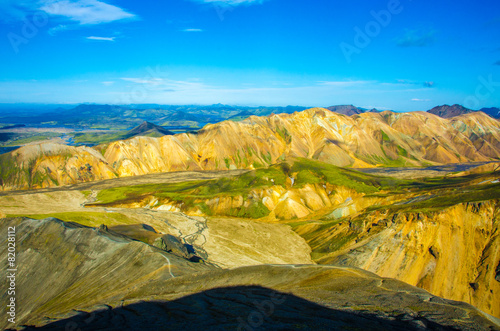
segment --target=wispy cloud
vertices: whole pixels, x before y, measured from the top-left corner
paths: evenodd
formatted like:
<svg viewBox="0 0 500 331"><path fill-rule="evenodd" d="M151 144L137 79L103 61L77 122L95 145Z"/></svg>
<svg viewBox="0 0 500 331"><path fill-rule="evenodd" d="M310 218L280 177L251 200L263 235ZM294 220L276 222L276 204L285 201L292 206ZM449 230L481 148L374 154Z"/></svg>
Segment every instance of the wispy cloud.
<svg viewBox="0 0 500 331"><path fill-rule="evenodd" d="M137 78L133 78L126 77L122 78L119 78L122 80L135 83L138 84L157 85L161 85L163 81L163 79L161 78L153 78L149 79Z"/></svg>
<svg viewBox="0 0 500 331"><path fill-rule="evenodd" d="M100 83L106 86L110 86L114 84L116 82L112 81L104 81Z"/></svg>
<svg viewBox="0 0 500 331"><path fill-rule="evenodd" d="M260 4L267 0L191 0L200 3L204 3L222 5L230 6L247 5Z"/></svg>
<svg viewBox="0 0 500 331"><path fill-rule="evenodd" d="M203 32L203 29L193 28L189 28L181 30L183 32Z"/></svg>
<svg viewBox="0 0 500 331"><path fill-rule="evenodd" d="M73 21L77 21L81 24L95 24L106 23L124 19L130 19L136 17L136 15L129 13L123 9L113 5L108 4L104 2L96 0L79 0L75 1L63 0L42 0L42 5L40 9L51 15L63 16Z"/></svg>
<svg viewBox="0 0 500 331"><path fill-rule="evenodd" d="M418 29L416 30L407 30L404 36L396 40L397 46L404 47L424 47L432 45L435 41L435 36L436 30L426 30Z"/></svg>
<svg viewBox="0 0 500 331"><path fill-rule="evenodd" d="M155 91L160 92L187 91L202 90L212 88L211 86L207 85L200 81L196 80L188 80L184 81L167 79L163 78L154 78L150 77L144 78L124 77L120 80L142 85L147 90L153 92Z"/></svg>
<svg viewBox="0 0 500 331"><path fill-rule="evenodd" d="M58 33L62 31L68 30L69 28L68 26L63 24L60 24L56 26L49 29L48 31L49 35L54 36Z"/></svg>
<svg viewBox="0 0 500 331"><path fill-rule="evenodd" d="M403 85L421 85L421 86L429 88L434 87L435 83L434 81L426 81L424 82L411 80L403 79L398 79L397 81L396 79L396 84ZM387 84L394 84L392 83L384 83Z"/></svg>
<svg viewBox="0 0 500 331"><path fill-rule="evenodd" d="M173 73L160 70L147 69L144 76L131 74L122 78L108 77L97 80L90 80L85 84L76 84L72 81L49 80L39 81L0 81L0 102L16 102L16 100L26 100L26 91L32 91L29 96L29 102L50 103L56 102L71 103L79 103L89 101L84 99L86 95L93 95L93 102L120 104L145 103L172 104L212 104L216 103L248 105L286 105L291 104L309 106L344 104L353 104L360 107L369 108L403 110L421 110L428 102L442 104L453 98L453 94L443 96L431 90L425 90L421 85L416 89L409 89L403 84L375 82L355 86L319 85L317 80L305 80L301 86L296 85L275 87L259 84L253 87L219 84L212 80L210 84L191 78L170 79L166 77ZM102 81L115 81L109 86ZM375 104L378 100L383 100L383 104Z"/></svg>
<svg viewBox="0 0 500 331"><path fill-rule="evenodd" d="M411 101L416 102L429 102L432 100L428 99L424 99L415 98L411 99Z"/></svg>
<svg viewBox="0 0 500 331"><path fill-rule="evenodd" d="M318 84L321 85L327 86L346 87L350 86L363 85L372 83L376 83L374 81L356 80L352 81L318 81Z"/></svg>
<svg viewBox="0 0 500 331"><path fill-rule="evenodd" d="M20 1L14 0L0 0L0 18L7 21L19 20L23 20L27 15L36 13L38 11L42 11L50 15L59 16L67 20L77 22L81 25L92 25L111 22L120 20L138 18L135 14L130 13L123 9L114 5L109 4L103 1L95 0L24 0Z"/></svg>
<svg viewBox="0 0 500 331"><path fill-rule="evenodd" d="M90 36L85 38L89 40L100 41L109 41L113 42L115 41L115 37L102 37L94 36Z"/></svg>

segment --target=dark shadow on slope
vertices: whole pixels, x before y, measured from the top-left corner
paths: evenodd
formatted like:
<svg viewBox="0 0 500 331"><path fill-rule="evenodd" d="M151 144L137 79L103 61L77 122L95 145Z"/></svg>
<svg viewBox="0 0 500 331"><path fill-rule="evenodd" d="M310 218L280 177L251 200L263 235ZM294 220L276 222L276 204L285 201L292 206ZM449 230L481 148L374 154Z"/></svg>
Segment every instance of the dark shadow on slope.
<svg viewBox="0 0 500 331"><path fill-rule="evenodd" d="M413 317L406 314L396 313L389 318L383 318L367 312L349 312L327 308L296 296L282 293L270 289L257 286L241 286L213 289L167 302L160 301L142 302L113 309L107 306L91 313L82 313L67 319L57 321L40 328L29 327L25 330L193 330L312 330L420 330L424 329L435 330L453 330L453 328L439 325L424 318ZM398 312L398 306L393 309Z"/></svg>

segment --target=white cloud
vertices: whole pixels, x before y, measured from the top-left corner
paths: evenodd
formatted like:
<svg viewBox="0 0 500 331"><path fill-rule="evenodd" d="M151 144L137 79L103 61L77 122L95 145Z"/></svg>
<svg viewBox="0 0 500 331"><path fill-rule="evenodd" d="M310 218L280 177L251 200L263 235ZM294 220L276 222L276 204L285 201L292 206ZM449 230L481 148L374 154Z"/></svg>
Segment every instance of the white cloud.
<svg viewBox="0 0 500 331"><path fill-rule="evenodd" d="M118 7L96 0L78 0L74 1L66 0L42 0L42 6L39 8L49 14L54 15L63 16L71 20L79 22L81 24L95 24L106 23L124 19L130 19L136 17L134 14L129 13Z"/></svg>
<svg viewBox="0 0 500 331"><path fill-rule="evenodd" d="M85 38L89 40L102 41L110 41L114 42L115 41L115 37L102 37L94 36L90 36Z"/></svg>
<svg viewBox="0 0 500 331"><path fill-rule="evenodd" d="M110 86L114 84L116 82L112 81L105 81L101 82L101 83L106 86Z"/></svg>
<svg viewBox="0 0 500 331"><path fill-rule="evenodd" d="M415 98L411 99L411 101L418 102L428 102L432 101L429 99L424 99Z"/></svg>
<svg viewBox="0 0 500 331"><path fill-rule="evenodd" d="M187 32L203 32L203 29L191 28L187 28L189 29L184 29L180 31Z"/></svg>

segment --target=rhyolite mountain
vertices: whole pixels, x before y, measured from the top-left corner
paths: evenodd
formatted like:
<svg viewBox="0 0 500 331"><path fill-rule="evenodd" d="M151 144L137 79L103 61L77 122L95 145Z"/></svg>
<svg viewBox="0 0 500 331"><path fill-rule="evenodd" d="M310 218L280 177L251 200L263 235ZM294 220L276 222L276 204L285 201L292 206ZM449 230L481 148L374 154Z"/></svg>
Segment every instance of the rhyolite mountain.
<svg viewBox="0 0 500 331"><path fill-rule="evenodd" d="M137 137L91 148L49 144L30 145L0 156L0 183L3 190L55 186L91 180L163 172L187 170L216 170L261 168L291 158L300 157L312 159L338 166L358 167L389 166L420 166L467 162L495 161L500 159L500 122L479 111L447 119L425 112L397 113L386 111L379 113L369 112L349 117L321 108L313 108L306 111L262 117L253 116L240 122L228 121L207 125L196 133L186 133L157 138L147 137Z"/></svg>

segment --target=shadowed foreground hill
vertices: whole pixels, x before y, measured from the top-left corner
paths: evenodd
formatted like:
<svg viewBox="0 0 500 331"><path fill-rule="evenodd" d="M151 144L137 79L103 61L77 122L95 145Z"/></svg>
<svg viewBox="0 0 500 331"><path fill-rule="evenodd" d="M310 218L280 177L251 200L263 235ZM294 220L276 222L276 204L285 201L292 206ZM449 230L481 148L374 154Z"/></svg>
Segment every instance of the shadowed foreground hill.
<svg viewBox="0 0 500 331"><path fill-rule="evenodd" d="M83 330L104 329L114 330L133 329L191 329L195 328L218 329L224 328L246 330L260 327L266 329L298 329L302 328L335 329L414 330L423 329L500 330L498 322L468 304L442 299L410 285L355 268L309 265L265 265L226 269L218 269L202 263L193 263L140 242L104 231L65 223L55 219L37 220L18 218L2 220L1 227L5 232L7 226L16 226L18 242L18 312L16 325L7 325L4 319L0 327L43 326L47 329L79 328ZM6 300L6 291L2 291L1 301ZM5 254L5 246L0 253Z"/></svg>
<svg viewBox="0 0 500 331"><path fill-rule="evenodd" d="M138 137L95 147L93 156L89 159L89 149L84 147L77 148L60 145L50 147L26 146L0 157L0 183L3 190L48 187L106 178L138 175L161 172L189 170L216 170L260 168L296 157L313 159L338 166L366 167L379 166L415 166L496 160L500 160L500 122L482 113L471 113L449 119L444 119L426 112L403 113L384 112L380 113L365 113L349 117L321 108L314 108L301 112L260 117L253 116L241 122L227 121L206 126L196 134L188 133L158 138L148 137Z"/></svg>
<svg viewBox="0 0 500 331"><path fill-rule="evenodd" d="M84 330L96 330L100 329L113 330L166 330L189 330L194 328L208 330L255 330L279 330L302 329L329 330L350 330L354 329L365 330L444 330L452 326L458 326L462 323L450 323L434 318L419 316L409 309L401 309L400 315L392 318L385 318L374 312L363 310L347 310L333 309L293 295L258 286L237 286L217 288L190 295L171 301L147 301L114 308L109 307L91 312L83 312L73 317L54 322L40 328L29 328L25 330L67 330L69 326ZM462 324L462 328L481 329L482 319L476 319L477 325Z"/></svg>

